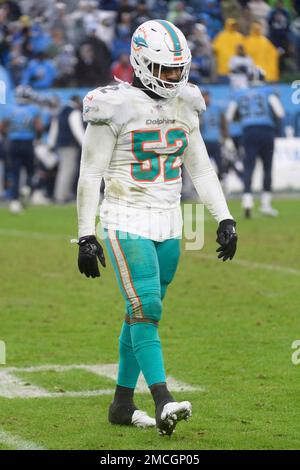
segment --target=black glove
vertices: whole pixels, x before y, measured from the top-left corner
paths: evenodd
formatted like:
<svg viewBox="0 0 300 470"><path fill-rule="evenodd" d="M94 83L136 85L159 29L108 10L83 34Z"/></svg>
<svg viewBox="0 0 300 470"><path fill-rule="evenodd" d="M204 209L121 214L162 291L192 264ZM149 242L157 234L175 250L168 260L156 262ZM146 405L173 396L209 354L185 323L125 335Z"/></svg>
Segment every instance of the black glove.
<svg viewBox="0 0 300 470"><path fill-rule="evenodd" d="M226 261L229 257L230 261L234 256L236 251L236 247L238 238L235 230L236 222L230 219L227 219L220 222L217 232L217 237L216 242L221 245L216 251L219 252L218 258L223 258L223 261Z"/></svg>
<svg viewBox="0 0 300 470"><path fill-rule="evenodd" d="M95 278L100 276L97 260L98 258L102 266L106 267L105 259L102 247L97 240L95 236L86 236L80 238L78 242L79 247L78 260L78 265L79 271L89 277Z"/></svg>

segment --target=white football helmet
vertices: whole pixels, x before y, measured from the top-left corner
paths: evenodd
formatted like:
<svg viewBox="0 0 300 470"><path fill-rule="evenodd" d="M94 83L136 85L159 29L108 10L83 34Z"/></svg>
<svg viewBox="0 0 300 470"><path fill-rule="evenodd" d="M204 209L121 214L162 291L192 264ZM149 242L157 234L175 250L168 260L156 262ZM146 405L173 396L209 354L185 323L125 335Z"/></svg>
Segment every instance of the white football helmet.
<svg viewBox="0 0 300 470"><path fill-rule="evenodd" d="M162 20L150 20L140 25L133 34L131 44L131 48L130 61L136 75L141 81L146 88L154 92L164 98L172 98L178 95L187 83L191 61L191 53L184 35L178 28L168 21ZM178 67L182 68L179 82L172 82L160 79L162 68L168 68Z"/></svg>

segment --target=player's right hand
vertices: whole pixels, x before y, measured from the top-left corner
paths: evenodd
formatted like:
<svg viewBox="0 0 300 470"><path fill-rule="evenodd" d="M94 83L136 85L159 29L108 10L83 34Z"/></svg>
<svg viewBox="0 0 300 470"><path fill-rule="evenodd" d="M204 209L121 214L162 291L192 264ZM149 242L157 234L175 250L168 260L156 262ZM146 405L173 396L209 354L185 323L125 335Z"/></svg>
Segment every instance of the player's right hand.
<svg viewBox="0 0 300 470"><path fill-rule="evenodd" d="M90 236L86 236L82 237L78 240L79 249L78 258L78 267L80 272L88 277L96 278L100 276L97 259L98 258L102 266L106 267L105 259L102 247L94 235Z"/></svg>

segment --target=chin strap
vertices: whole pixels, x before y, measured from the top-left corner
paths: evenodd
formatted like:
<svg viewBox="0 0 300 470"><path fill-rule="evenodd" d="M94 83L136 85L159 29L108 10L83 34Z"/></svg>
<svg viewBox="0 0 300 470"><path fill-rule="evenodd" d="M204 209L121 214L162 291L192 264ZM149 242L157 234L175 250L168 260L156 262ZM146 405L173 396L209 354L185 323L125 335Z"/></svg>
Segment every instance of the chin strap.
<svg viewBox="0 0 300 470"><path fill-rule="evenodd" d="M140 89L146 93L150 98L158 100L159 99L166 99L161 96L157 94L149 89L145 88L145 87L139 78L135 75L133 80L132 85L133 86Z"/></svg>

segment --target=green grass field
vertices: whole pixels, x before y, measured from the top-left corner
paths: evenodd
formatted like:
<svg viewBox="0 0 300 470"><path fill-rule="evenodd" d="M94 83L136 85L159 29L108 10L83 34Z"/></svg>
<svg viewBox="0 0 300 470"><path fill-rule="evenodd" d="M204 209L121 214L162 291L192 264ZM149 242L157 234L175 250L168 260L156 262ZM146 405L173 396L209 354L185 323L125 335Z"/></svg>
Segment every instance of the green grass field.
<svg viewBox="0 0 300 470"><path fill-rule="evenodd" d="M252 220L243 220L238 202L232 202L230 206L238 221L239 248L234 262L221 263L215 256L215 222L208 216L205 225L205 247L200 252L183 251L177 275L167 294L160 331L164 349L167 374L182 382L203 389L196 392L175 392L177 400L191 400L193 407L193 418L187 423L180 423L172 438L160 438L154 429L144 430L108 425L107 410L114 385L113 377L95 375L91 370L76 368L33 368L37 366L116 364L118 359L118 336L123 318L124 305L110 263L100 279L91 280L81 276L77 270L77 247L68 242L76 236L76 213L74 207L30 208L19 217L11 216L6 209L0 209L0 290L0 339L6 343L7 360L0 370L0 449L19 448L32 444L49 449L173 449L300 449L300 410L299 405L300 367L292 364L292 342L300 338L300 322L299 313L300 297L299 200L280 200L273 205L281 211L278 219L266 219L256 214ZM154 415L149 393L139 393L136 398L137 405ZM25 398L26 393L35 387L53 396ZM5 386L4 372L13 367L14 382ZM16 392L16 383L23 384L14 398L4 398L5 393ZM96 390L104 390L105 395L93 396Z"/></svg>

